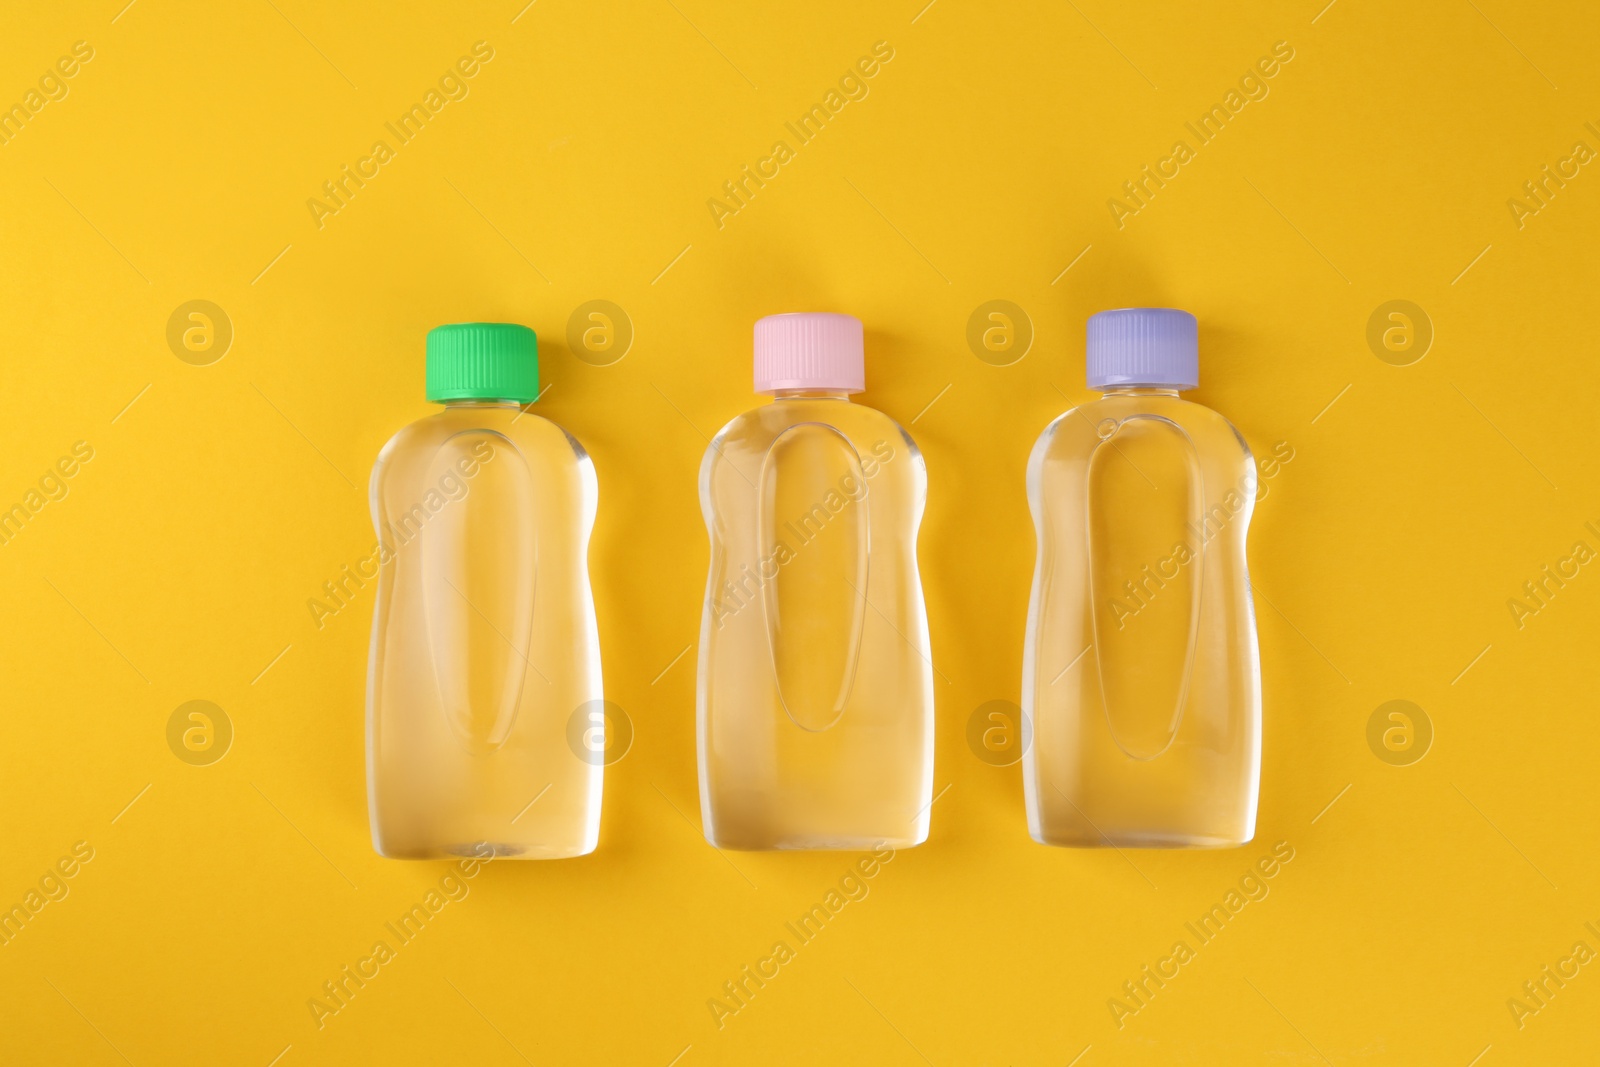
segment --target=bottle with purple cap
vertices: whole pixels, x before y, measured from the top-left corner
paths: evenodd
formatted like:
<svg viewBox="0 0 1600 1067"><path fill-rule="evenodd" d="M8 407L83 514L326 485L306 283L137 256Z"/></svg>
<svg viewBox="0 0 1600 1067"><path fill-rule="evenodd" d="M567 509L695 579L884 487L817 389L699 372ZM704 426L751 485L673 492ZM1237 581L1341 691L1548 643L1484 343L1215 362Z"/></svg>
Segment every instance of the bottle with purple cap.
<svg viewBox="0 0 1600 1067"><path fill-rule="evenodd" d="M733 419L712 439L700 471L700 496L712 550L699 649L697 731L700 796L705 835L716 847L742 849L869 849L913 846L927 839L932 788L934 704L928 630L916 550L926 493L925 462L909 435L887 415L850 399L865 390L863 327L859 319L839 314L787 314L764 317L754 327L755 390L773 400Z"/></svg>
<svg viewBox="0 0 1600 1067"><path fill-rule="evenodd" d="M1195 316L1174 309L1138 308L1102 312L1088 319L1087 384L1104 396L1057 417L1042 433L1031 454L1026 481L1038 541L1024 656L1023 712L1031 733L1023 759L1029 832L1042 844L1087 847L1232 847L1249 841L1255 832L1260 762L1261 708L1258 648L1246 559L1246 535L1256 495L1256 467L1247 443L1225 417L1179 395L1198 386L1198 334Z"/></svg>

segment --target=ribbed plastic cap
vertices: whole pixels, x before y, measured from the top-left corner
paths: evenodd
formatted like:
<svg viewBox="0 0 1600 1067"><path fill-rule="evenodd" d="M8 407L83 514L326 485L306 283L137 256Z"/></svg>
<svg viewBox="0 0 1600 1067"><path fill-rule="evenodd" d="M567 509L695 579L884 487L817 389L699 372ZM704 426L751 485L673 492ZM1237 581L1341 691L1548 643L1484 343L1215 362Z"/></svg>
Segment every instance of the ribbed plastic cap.
<svg viewBox="0 0 1600 1067"><path fill-rule="evenodd" d="M1136 385L1193 388L1199 384L1197 319L1186 311L1162 308L1132 308L1100 312L1090 317L1087 324L1087 384L1092 389Z"/></svg>
<svg viewBox="0 0 1600 1067"><path fill-rule="evenodd" d="M853 316L829 313L792 313L767 316L757 321L754 330L754 388L759 394L795 389L838 390L848 392L864 392L864 357L863 324Z"/></svg>
<svg viewBox="0 0 1600 1067"><path fill-rule="evenodd" d="M468 399L513 400L526 405L539 396L538 380L537 338L533 330L525 326L507 323L458 323L439 326L429 331L426 340L426 399L431 402Z"/></svg>

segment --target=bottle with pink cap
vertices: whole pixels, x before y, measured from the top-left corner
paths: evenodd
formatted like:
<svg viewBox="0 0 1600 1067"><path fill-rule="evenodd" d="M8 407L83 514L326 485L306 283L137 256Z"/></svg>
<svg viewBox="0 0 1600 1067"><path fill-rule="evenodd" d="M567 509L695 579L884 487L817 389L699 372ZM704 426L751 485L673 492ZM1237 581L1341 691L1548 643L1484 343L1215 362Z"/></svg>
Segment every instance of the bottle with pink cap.
<svg viewBox="0 0 1600 1067"><path fill-rule="evenodd" d="M1029 831L1041 843L1066 846L1225 847L1241 845L1254 836L1260 763L1261 697L1256 629L1246 559L1246 534L1256 496L1256 464L1243 438L1222 415L1178 395L1199 385L1196 318L1178 309L1137 308L1102 312L1087 322L1088 385L1105 395L1051 421L1032 451L1026 482L1039 543L1024 653L1023 712L1032 734L1022 760Z"/></svg>
<svg viewBox="0 0 1600 1067"><path fill-rule="evenodd" d="M700 792L705 835L714 846L741 849L863 849L912 846L927 839L931 803L934 711L928 629L915 548L927 490L924 460L908 434L888 416L850 399L865 388L862 323L841 314L788 314L765 317L755 325L755 390L774 400L731 420L712 441L701 464L700 493L712 549L699 653L697 727Z"/></svg>

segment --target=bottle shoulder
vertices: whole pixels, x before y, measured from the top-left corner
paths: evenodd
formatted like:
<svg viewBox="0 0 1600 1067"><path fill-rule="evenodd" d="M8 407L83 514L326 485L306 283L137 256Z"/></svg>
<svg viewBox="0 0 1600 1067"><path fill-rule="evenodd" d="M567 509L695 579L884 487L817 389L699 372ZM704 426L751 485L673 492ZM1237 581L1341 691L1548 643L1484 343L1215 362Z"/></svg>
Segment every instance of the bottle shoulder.
<svg viewBox="0 0 1600 1067"><path fill-rule="evenodd" d="M837 432L861 455L903 450L914 456L918 466L923 463L920 451L907 431L883 411L860 404L836 400L802 400L785 401L759 406L736 416L723 426L711 440L705 456L706 466L712 466L737 456L763 457L776 441L790 430L802 426L825 426Z"/></svg>
<svg viewBox="0 0 1600 1067"><path fill-rule="evenodd" d="M1103 441L1111 439L1128 420L1154 419L1174 426L1190 440L1197 452L1214 463L1253 463L1253 455L1245 438L1227 418L1212 408L1179 397L1165 396L1127 396L1111 394L1070 409L1048 423L1036 441L1030 459L1031 467L1051 457L1087 456Z"/></svg>
<svg viewBox="0 0 1600 1067"><path fill-rule="evenodd" d="M710 442L701 462L699 484L703 518L714 531L719 526L718 513L741 513L771 489L775 477L783 484L803 483L825 471L849 492L858 484L871 486L874 513L881 507L890 515L909 515L919 522L927 490L926 464L914 440L893 418L876 409L846 401L798 399L777 402L746 411L729 421Z"/></svg>
<svg viewBox="0 0 1600 1067"><path fill-rule="evenodd" d="M378 458L379 465L419 460L428 461L438 449L453 438L463 435L502 440L518 450L529 461L541 459L554 462L588 460L587 452L574 436L553 420L515 408L446 409L400 427L381 449Z"/></svg>
<svg viewBox="0 0 1600 1067"><path fill-rule="evenodd" d="M597 485L591 459L576 438L552 420L512 407L448 408L401 427L381 449L372 471L369 489L375 508L384 496L413 495L419 482L436 479L453 466L463 478L476 478L477 470L503 456L516 456L515 465L542 480L552 476L557 484L571 476L592 494Z"/></svg>

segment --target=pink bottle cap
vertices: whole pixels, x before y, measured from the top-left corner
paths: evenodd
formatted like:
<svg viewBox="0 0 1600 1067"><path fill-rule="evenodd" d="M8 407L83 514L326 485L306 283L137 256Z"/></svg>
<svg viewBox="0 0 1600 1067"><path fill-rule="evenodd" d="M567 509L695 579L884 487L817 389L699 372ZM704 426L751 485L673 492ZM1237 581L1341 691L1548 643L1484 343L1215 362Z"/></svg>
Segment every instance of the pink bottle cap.
<svg viewBox="0 0 1600 1067"><path fill-rule="evenodd" d="M757 321L754 330L754 384L756 392L769 394L789 390L833 390L855 393L864 391L864 352L862 323L853 316L830 313L790 313L767 316Z"/></svg>

